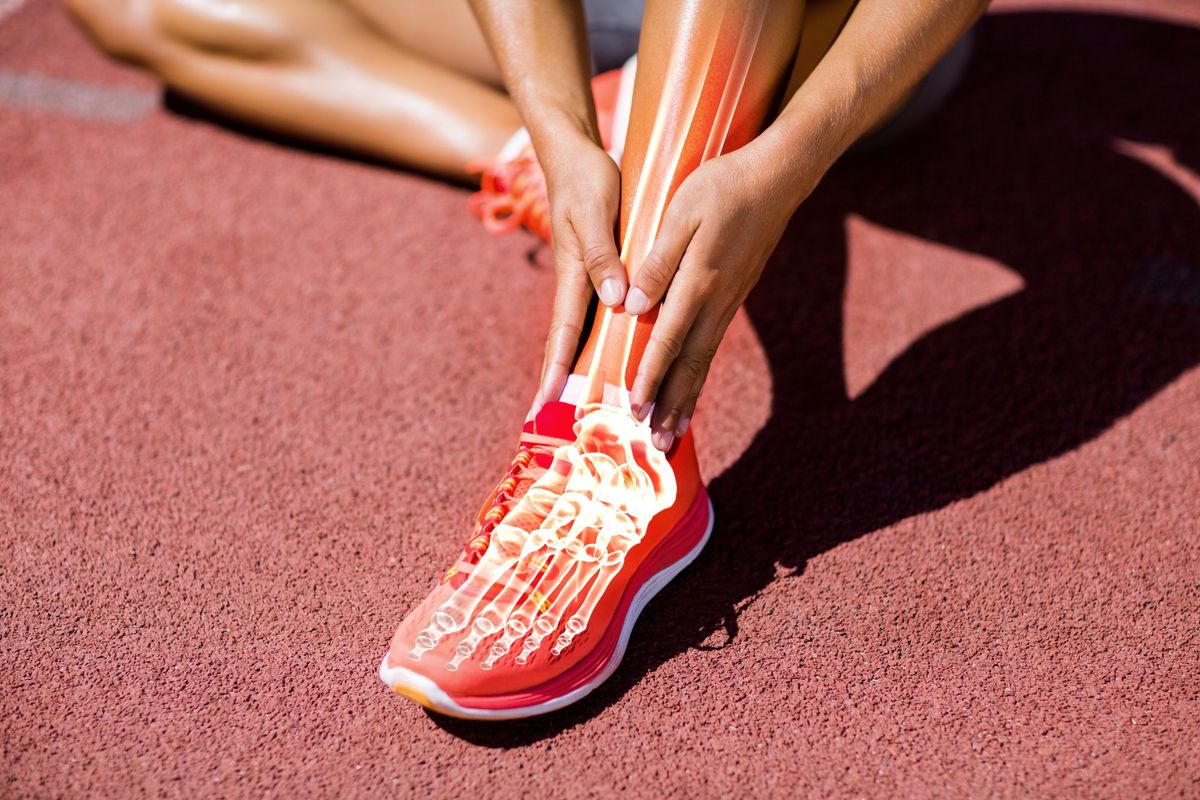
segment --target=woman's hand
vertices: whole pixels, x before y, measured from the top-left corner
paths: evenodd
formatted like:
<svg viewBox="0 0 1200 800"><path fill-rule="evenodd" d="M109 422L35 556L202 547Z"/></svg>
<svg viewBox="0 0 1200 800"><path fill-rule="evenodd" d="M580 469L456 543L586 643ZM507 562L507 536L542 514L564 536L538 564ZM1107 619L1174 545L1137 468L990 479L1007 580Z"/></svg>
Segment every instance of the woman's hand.
<svg viewBox="0 0 1200 800"><path fill-rule="evenodd" d="M815 175L808 186L780 185L766 154L752 144L703 164L684 180L671 200L652 250L637 270L624 304L627 312L641 315L663 301L631 391L633 411L643 421L653 406L652 439L659 449L667 450L677 436L685 434L715 352L733 316L759 278L765 264L799 202L817 181Z"/></svg>
<svg viewBox="0 0 1200 800"><path fill-rule="evenodd" d="M538 153L547 181L557 282L552 321L547 341L542 377L534 408L560 396L574 359L593 290L607 306L618 306L625 301L627 286L626 272L618 254L615 237L615 228L620 202L620 177L617 165L602 148L585 135L565 133Z"/></svg>
<svg viewBox="0 0 1200 800"><path fill-rule="evenodd" d="M614 233L620 198L618 167L601 147L591 87L591 66L586 34L586 20L582 2L547 3L542 0L471 0L471 5L501 69L506 86L527 127L546 179L550 204L552 237L558 278L553 317L541 382L534 408L559 396L571 367L593 290L610 306L624 301L627 277L618 255Z"/></svg>

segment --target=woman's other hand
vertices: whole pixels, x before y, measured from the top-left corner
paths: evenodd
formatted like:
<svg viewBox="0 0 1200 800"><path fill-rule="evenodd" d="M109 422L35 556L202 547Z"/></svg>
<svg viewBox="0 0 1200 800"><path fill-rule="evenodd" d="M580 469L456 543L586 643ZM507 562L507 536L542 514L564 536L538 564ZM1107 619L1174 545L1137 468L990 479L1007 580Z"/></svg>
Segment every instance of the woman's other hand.
<svg viewBox="0 0 1200 800"><path fill-rule="evenodd" d="M662 303L630 393L634 414L644 421L653 405L652 440L663 451L686 432L713 358L730 321L757 282L794 209L819 178L782 185L769 164L769 153L753 144L702 164L684 180L670 202L652 250L636 271L624 304L627 312L642 315Z"/></svg>
<svg viewBox="0 0 1200 800"><path fill-rule="evenodd" d="M538 156L546 176L550 204L552 241L557 279L552 321L547 341L541 381L535 407L560 395L574 360L590 301L594 291L605 305L615 307L624 303L628 284L625 269L619 258L615 236L615 228L620 202L620 176L617 166L610 156L589 137L572 132L568 129Z"/></svg>

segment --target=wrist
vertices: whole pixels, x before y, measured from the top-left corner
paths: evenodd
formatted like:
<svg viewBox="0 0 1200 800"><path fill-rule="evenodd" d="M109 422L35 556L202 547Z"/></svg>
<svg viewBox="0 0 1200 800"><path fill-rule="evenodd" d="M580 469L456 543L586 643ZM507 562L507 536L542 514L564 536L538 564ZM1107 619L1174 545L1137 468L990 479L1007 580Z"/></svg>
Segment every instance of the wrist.
<svg viewBox="0 0 1200 800"><path fill-rule="evenodd" d="M794 211L807 197L826 173L858 136L851 123L853 116L845 97L819 97L811 92L802 97L799 92L774 122L746 147L756 149L755 157L761 174L768 184L766 189L790 204L790 211Z"/></svg>
<svg viewBox="0 0 1200 800"><path fill-rule="evenodd" d="M599 146L600 138L590 91L586 98L553 96L542 94L521 97L518 105L524 123L539 154L548 153L559 146L578 146L589 144Z"/></svg>
<svg viewBox="0 0 1200 800"><path fill-rule="evenodd" d="M560 177L582 164L591 164L595 162L587 160L587 155L599 151L603 153L594 125L569 115L550 113L540 120L529 125L531 139L540 164L549 184L554 187Z"/></svg>

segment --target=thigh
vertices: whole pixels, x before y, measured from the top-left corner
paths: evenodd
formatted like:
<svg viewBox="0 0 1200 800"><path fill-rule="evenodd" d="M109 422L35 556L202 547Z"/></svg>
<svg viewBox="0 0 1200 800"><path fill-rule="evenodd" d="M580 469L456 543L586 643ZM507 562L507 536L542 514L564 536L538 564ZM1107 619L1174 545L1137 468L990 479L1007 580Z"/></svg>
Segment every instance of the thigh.
<svg viewBox="0 0 1200 800"><path fill-rule="evenodd" d="M493 86L502 87L501 74L482 33L466 0L340 0L380 33L408 52L455 72L471 77Z"/></svg>

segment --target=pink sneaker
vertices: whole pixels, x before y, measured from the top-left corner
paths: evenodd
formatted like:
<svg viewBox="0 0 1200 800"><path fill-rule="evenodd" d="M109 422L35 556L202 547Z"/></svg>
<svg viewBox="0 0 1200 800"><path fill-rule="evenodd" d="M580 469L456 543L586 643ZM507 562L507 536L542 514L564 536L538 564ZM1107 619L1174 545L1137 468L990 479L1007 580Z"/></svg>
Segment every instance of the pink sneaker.
<svg viewBox="0 0 1200 800"><path fill-rule="evenodd" d="M634 437L586 433L591 415L576 423L576 405L552 401L525 425L515 459L481 511L466 550L427 596L400 624L380 668L380 676L395 692L439 713L469 719L511 719L549 712L580 700L604 681L618 668L636 620L649 601L702 552L711 532L714 512L700 478L690 431L665 455ZM660 506L646 506L638 497L662 498ZM601 497L611 485L619 491ZM628 498L614 505L609 497Z"/></svg>

